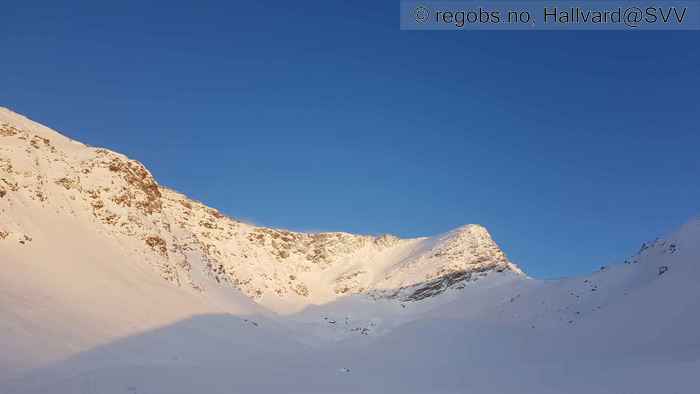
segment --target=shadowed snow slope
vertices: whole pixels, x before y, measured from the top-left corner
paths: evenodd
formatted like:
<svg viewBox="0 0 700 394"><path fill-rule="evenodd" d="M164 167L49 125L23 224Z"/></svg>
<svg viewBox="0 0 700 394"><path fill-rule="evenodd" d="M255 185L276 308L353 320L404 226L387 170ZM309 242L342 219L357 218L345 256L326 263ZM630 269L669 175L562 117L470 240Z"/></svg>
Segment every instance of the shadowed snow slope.
<svg viewBox="0 0 700 394"><path fill-rule="evenodd" d="M482 226L468 225L439 236L413 239L333 233L305 233L251 226L159 185L141 164L108 150L85 146L8 110L0 111L0 393L359 393L427 392L438 393L694 393L700 368L700 220L695 219L670 236L642 246L640 252L623 263L606 268L587 277L542 281L529 278L510 262Z"/></svg>

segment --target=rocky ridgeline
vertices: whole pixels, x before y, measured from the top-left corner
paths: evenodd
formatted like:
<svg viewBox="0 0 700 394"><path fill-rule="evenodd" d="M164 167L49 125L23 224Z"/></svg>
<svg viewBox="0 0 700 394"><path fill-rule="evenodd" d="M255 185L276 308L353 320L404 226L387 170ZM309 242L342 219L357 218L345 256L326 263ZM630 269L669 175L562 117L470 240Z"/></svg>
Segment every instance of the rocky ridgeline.
<svg viewBox="0 0 700 394"><path fill-rule="evenodd" d="M434 241L431 247L405 262L394 270L389 272L384 279L376 285L377 289L372 292L373 296L396 298L405 301L416 301L436 295L454 287L463 287L466 282L480 278L491 272L511 271L520 274L524 274L517 267L509 261L503 252L493 240L488 232L484 227L477 225L467 225L450 232ZM425 266L434 268L426 272Z"/></svg>
<svg viewBox="0 0 700 394"><path fill-rule="evenodd" d="M236 287L249 296L263 303L274 298L301 297L306 303L328 301L343 295L365 293L378 297L418 300L435 295L491 271L518 270L507 259L482 226L466 226L437 239L405 240L390 235L368 236L337 232L323 233L304 233L254 226L229 218L217 211L158 184L151 174L141 163L109 150L85 146L10 111L0 108L0 204L5 220L0 221L0 242L25 236L21 221L11 219L12 206L29 201L49 213L71 216L89 221L96 230L130 247L135 257L156 268L164 279L177 285L205 291L205 283L194 279L193 270L200 270L208 277L221 284ZM387 265L381 260L391 258L391 253L410 247L419 250Z"/></svg>

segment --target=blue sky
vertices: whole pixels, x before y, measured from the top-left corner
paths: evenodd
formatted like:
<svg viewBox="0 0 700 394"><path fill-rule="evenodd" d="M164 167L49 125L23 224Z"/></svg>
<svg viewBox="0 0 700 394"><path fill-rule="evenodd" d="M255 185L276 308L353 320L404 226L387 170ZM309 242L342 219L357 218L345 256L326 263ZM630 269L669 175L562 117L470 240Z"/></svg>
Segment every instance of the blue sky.
<svg viewBox="0 0 700 394"><path fill-rule="evenodd" d="M19 1L3 5L3 22L0 26L0 103L81 141L119 151L146 164L160 182L236 217L266 225L302 230L334 230L414 236L436 234L468 222L485 224L510 257L533 276L548 278L586 273L635 252L641 242L668 232L700 212L700 99L700 32L446 31L399 31L397 2L351 3L308 1L302 3L164 2L75 2L69 8L52 2L28 6Z"/></svg>

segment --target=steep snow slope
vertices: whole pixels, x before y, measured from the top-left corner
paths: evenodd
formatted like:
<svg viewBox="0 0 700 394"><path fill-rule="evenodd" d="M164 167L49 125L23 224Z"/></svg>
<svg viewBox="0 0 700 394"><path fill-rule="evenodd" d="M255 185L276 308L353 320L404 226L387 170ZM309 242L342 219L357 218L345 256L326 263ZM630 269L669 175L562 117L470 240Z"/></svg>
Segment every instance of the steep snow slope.
<svg viewBox="0 0 700 394"><path fill-rule="evenodd" d="M140 260L134 259L129 244L117 242L107 234L100 233L78 221L47 215L40 211L27 210L13 224L32 234L21 244L14 238L15 232L3 241L17 244L0 246L0 372L0 376L55 361L121 337L136 334L196 315L214 313L232 313L243 315L259 312L259 307L242 294L232 294L225 301L212 297L205 297L192 290L177 288L164 281Z"/></svg>
<svg viewBox="0 0 700 394"><path fill-rule="evenodd" d="M253 226L228 218L215 210L159 185L141 164L109 150L85 146L6 109L0 109L0 206L3 214L0 230L8 239L0 247L16 246L22 236L32 238L31 223L19 222L28 210L75 221L81 226L92 228L131 250L128 258L153 266L164 279L176 285L206 292L220 286L204 285L208 277L220 284L238 289L261 304L280 312L297 310L307 305L328 302L347 294L366 293L376 297L390 297L416 300L440 293L446 289L490 271L520 271L510 263L483 227L470 225L436 238L402 239L388 235L376 237L339 233L303 233ZM27 242L26 249L38 247L36 243Z"/></svg>

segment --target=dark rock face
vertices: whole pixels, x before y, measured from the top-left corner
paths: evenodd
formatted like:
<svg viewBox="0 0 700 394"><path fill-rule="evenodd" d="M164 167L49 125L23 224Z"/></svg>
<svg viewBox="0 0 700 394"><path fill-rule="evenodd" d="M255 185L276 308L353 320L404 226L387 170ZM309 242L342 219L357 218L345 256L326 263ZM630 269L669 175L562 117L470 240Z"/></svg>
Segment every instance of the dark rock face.
<svg viewBox="0 0 700 394"><path fill-rule="evenodd" d="M471 279L472 273L464 271L456 271L458 272L453 272L416 286L412 293L407 296L402 298L403 301L417 301L443 293L448 289L460 283Z"/></svg>
<svg viewBox="0 0 700 394"><path fill-rule="evenodd" d="M458 271L450 272L441 276L425 282L412 286L402 288L395 291L393 295L387 297L397 299L405 302L414 301L418 301L438 295L450 289L459 289L464 288L466 282L477 279L477 277L485 275L486 272L493 270L492 268L483 267L467 271Z"/></svg>

